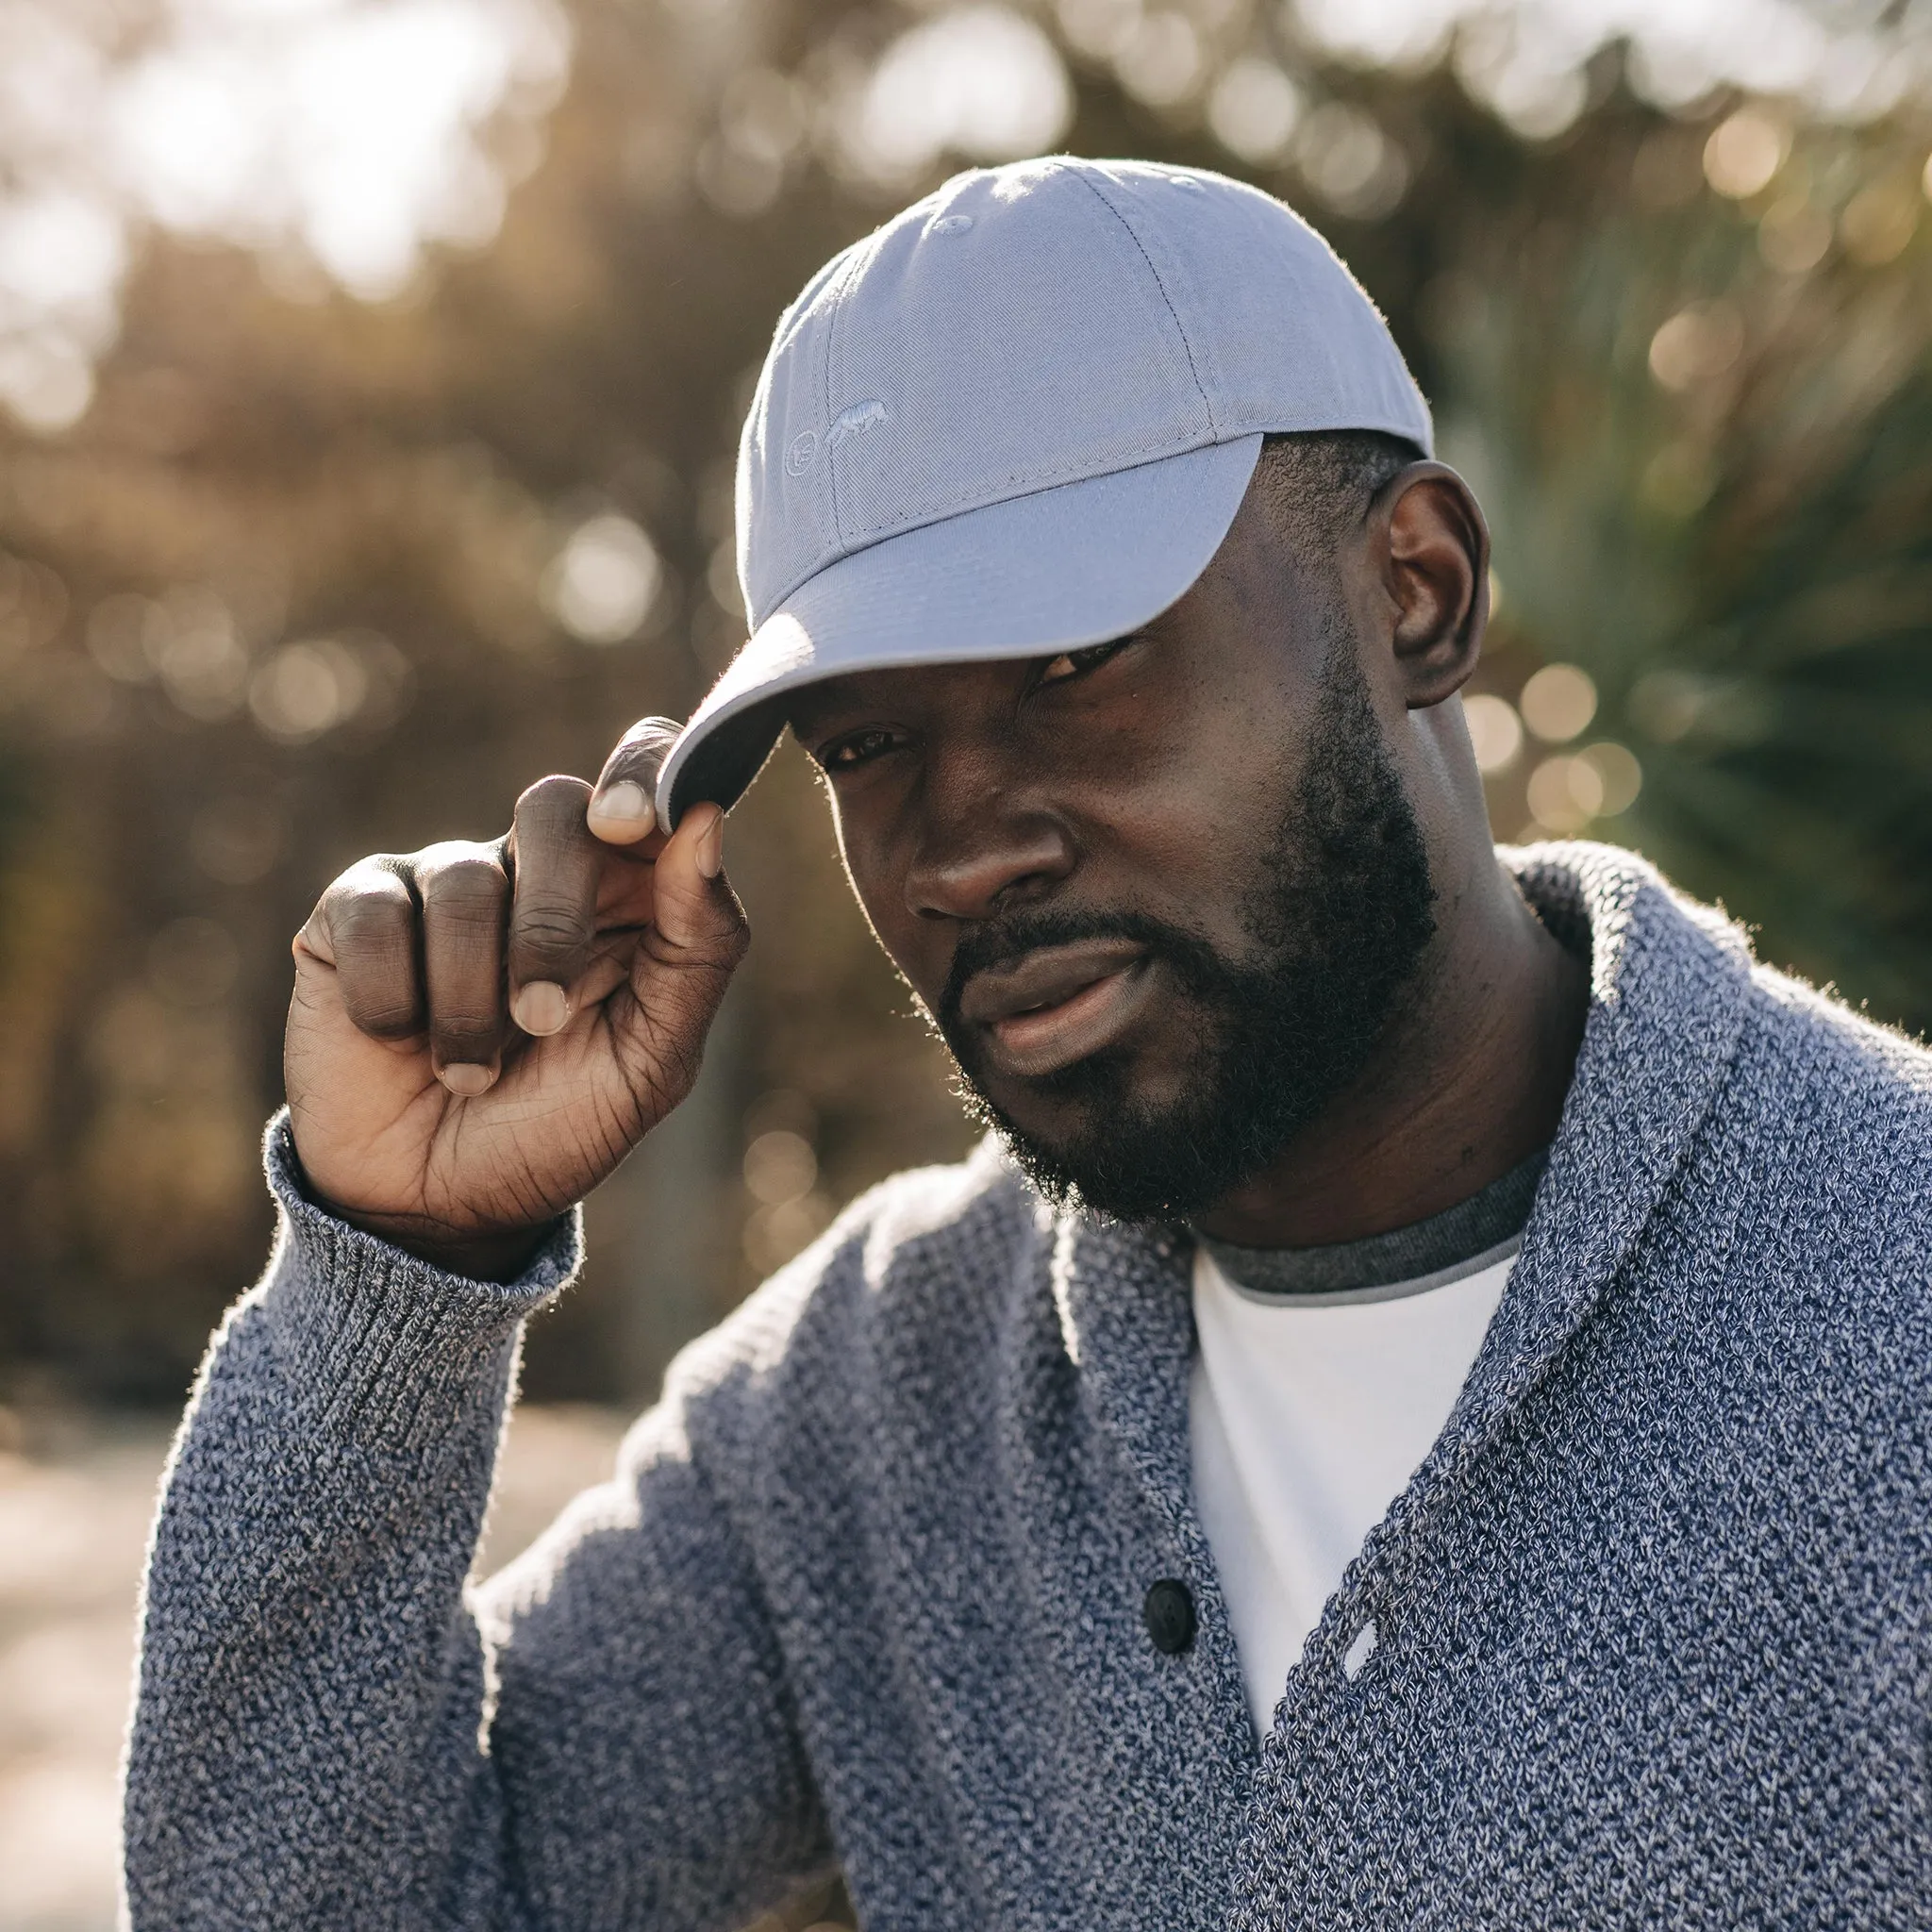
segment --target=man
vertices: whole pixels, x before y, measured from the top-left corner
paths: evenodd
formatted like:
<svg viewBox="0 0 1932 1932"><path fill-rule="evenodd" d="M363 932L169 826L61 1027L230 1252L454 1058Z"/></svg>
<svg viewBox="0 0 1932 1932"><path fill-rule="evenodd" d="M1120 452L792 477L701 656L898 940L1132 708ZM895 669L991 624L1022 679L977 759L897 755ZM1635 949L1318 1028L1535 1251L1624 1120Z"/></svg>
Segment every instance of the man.
<svg viewBox="0 0 1932 1932"><path fill-rule="evenodd" d="M751 640L687 728L638 726L592 787L552 777L524 794L508 840L364 861L329 888L297 941L285 1117L268 1144L284 1228L267 1275L217 1336L169 1476L150 1566L128 1779L127 1892L137 1927L728 1927L837 1864L868 1927L1919 1925L1932 1923L1932 1075L1922 1053L1752 962L1740 935L1625 854L1577 843L1496 856L1457 703L1486 622L1487 532L1377 315L1322 242L1267 197L1206 174L1058 159L959 177L831 263L782 321L743 436L738 505ZM854 889L995 1131L969 1162L882 1186L676 1364L617 1471L505 1575L464 1594L524 1321L575 1267L575 1204L686 1092L745 930L723 872L723 815L788 725L824 770Z"/></svg>

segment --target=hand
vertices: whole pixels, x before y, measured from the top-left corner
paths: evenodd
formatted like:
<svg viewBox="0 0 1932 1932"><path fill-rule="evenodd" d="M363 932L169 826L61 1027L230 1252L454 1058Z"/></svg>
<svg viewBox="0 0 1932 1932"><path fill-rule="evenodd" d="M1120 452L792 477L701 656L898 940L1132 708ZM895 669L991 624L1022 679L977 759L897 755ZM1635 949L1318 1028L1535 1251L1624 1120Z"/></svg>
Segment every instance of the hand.
<svg viewBox="0 0 1932 1932"><path fill-rule="evenodd" d="M408 856L364 858L329 886L293 943L296 975L285 1045L285 1080L297 1152L312 1193L342 1218L440 1264L480 1278L508 1279L527 1263L554 1219L595 1186L692 1087L707 1032L748 940L743 913L722 873L723 813L711 803L691 806L671 838L656 826L651 803L657 771L678 727L646 719L620 741L594 791L575 777L548 776L521 795L508 837L491 843L443 842Z"/></svg>

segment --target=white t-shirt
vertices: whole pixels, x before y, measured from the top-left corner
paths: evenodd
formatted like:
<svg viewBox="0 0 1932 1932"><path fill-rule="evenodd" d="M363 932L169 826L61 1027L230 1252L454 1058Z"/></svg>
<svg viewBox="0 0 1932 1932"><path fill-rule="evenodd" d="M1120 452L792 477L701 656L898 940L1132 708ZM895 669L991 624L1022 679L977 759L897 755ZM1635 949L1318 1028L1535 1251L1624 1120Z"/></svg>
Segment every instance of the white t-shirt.
<svg viewBox="0 0 1932 1932"><path fill-rule="evenodd" d="M1191 1443L1196 1499L1217 1566L1258 1734L1268 1735L1288 1676L1350 1561L1435 1444L1466 1381L1514 1263L1520 1236L1433 1276L1368 1290L1295 1294L1259 1293L1236 1285L1204 1247L1196 1253L1192 1295L1198 1343L1191 1376Z"/></svg>

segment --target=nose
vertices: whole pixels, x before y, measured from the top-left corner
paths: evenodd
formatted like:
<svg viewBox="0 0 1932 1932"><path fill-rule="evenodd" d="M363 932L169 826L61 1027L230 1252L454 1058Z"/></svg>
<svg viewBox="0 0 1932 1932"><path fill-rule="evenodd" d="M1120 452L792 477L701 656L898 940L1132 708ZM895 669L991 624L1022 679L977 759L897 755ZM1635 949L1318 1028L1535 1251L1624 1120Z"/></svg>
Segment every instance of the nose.
<svg viewBox="0 0 1932 1932"><path fill-rule="evenodd" d="M1019 793L993 761L959 760L949 770L929 771L921 800L917 843L905 881L906 905L917 917L929 920L979 921L1043 899L1073 872L1076 856L1070 829L1055 812Z"/></svg>

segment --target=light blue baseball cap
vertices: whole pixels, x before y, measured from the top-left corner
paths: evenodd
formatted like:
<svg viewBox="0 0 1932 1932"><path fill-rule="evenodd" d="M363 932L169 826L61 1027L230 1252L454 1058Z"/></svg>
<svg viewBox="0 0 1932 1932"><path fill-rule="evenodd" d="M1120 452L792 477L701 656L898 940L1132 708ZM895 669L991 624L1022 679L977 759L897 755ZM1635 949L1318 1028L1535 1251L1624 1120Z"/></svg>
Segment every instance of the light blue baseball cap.
<svg viewBox="0 0 1932 1932"><path fill-rule="evenodd" d="M1381 430L1432 450L1430 411L1378 311L1327 243L1281 202L1210 171L1059 157L962 174L832 259L781 318L742 432L736 475L737 566L752 632L675 741L659 773L657 806L665 825L698 799L735 804L781 733L785 693L853 671L1056 654L1129 634L1175 602L1200 575L1234 521L1268 432Z"/></svg>

